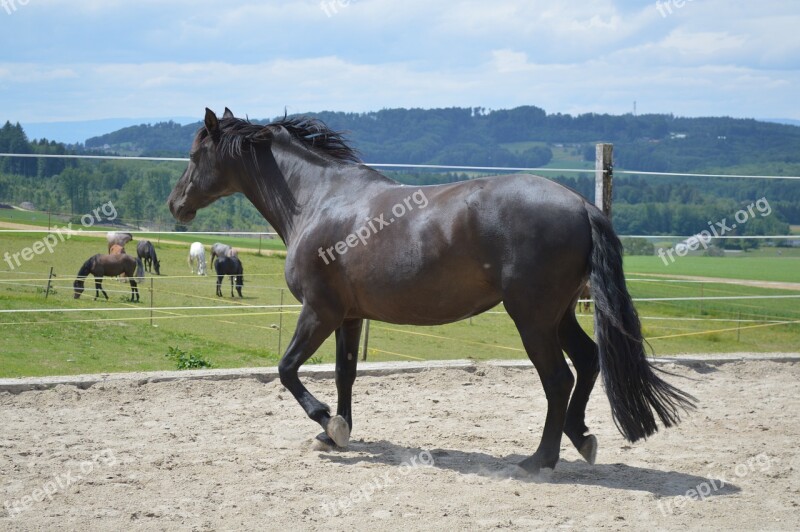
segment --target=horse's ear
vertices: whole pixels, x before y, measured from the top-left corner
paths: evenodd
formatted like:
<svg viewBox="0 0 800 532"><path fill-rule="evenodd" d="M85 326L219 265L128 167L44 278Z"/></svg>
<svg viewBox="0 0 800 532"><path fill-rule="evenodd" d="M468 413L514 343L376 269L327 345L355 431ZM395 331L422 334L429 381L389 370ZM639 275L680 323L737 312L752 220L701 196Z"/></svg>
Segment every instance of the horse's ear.
<svg viewBox="0 0 800 532"><path fill-rule="evenodd" d="M225 107L224 113L222 118L225 119L234 118L234 116L232 112L229 108Z"/></svg>
<svg viewBox="0 0 800 532"><path fill-rule="evenodd" d="M208 108L206 108L205 118L204 121L206 129L209 135L216 141L219 137L220 133L219 126L219 122L217 117L213 111Z"/></svg>

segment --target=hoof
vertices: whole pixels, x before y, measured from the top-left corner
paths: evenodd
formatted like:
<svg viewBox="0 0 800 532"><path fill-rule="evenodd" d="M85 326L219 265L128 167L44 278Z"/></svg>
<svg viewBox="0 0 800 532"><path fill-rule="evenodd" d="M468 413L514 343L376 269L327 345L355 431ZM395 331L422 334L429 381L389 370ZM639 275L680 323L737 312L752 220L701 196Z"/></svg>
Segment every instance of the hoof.
<svg viewBox="0 0 800 532"><path fill-rule="evenodd" d="M337 415L329 419L326 429L327 436L328 435L338 447L346 448L348 446L350 437L350 429L346 420L341 415Z"/></svg>
<svg viewBox="0 0 800 532"><path fill-rule="evenodd" d="M336 446L335 442L325 433L320 433L313 441L311 447L312 451L316 451L327 452L332 451Z"/></svg>
<svg viewBox="0 0 800 532"><path fill-rule="evenodd" d="M589 435L579 450L580 453L583 457L589 464L593 465L595 464L598 446L597 438L593 435Z"/></svg>
<svg viewBox="0 0 800 532"><path fill-rule="evenodd" d="M545 463L538 457L534 453L534 455L522 461L518 465L529 474L533 475L546 474L549 476L555 468L558 458L552 461Z"/></svg>

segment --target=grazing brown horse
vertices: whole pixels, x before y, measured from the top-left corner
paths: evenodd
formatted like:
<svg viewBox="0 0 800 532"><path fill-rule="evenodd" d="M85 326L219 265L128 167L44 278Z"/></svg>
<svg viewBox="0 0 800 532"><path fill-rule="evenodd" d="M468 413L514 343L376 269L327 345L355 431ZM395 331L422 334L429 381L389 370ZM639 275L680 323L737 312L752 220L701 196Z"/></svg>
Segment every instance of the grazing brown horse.
<svg viewBox="0 0 800 532"><path fill-rule="evenodd" d="M142 261L127 254L104 255L96 254L88 259L81 267L74 282L74 298L78 299L84 291L85 278L91 273L95 278L96 300L101 292L108 301L108 296L102 287L103 277L119 276L124 275L129 279L131 290L131 302L139 300L139 293L137 282L142 282L144 274Z"/></svg>
<svg viewBox="0 0 800 532"><path fill-rule="evenodd" d="M230 246L226 244L216 243L211 246L211 256L210 267L215 268L215 260L224 257L238 257L238 251Z"/></svg>
<svg viewBox="0 0 800 532"><path fill-rule="evenodd" d="M199 210L221 197L241 191L254 205L287 244L285 275L290 291L303 304L294 335L278 367L281 381L308 414L325 431L317 438L329 445L347 446L352 428L351 400L363 318L402 324L435 325L465 319L503 303L519 332L528 355L540 377L548 403L542 438L536 452L519 464L531 473L557 465L563 431L590 464L595 460L597 441L585 425L585 409L597 375L602 375L616 426L632 442L658 431L657 417L667 428L679 422L680 408L692 408L693 398L659 378L646 357L639 318L626 287L622 266L622 247L608 219L596 207L571 190L536 175L515 174L419 188L404 187L361 163L342 137L313 118L286 118L264 126L237 119L227 109L221 121L207 108L204 125L194 139L188 166L167 200L173 216L182 223L191 221ZM299 368L334 332L336 339L336 382L339 399L336 416L303 385L298 376ZM575 318L575 302L588 277L591 281L597 343L586 335ZM561 352L568 353L577 374L577 383Z"/></svg>
<svg viewBox="0 0 800 532"><path fill-rule="evenodd" d="M132 233L112 232L108 232L107 235L108 251L110 255L112 246L115 245L123 246L129 242L133 239Z"/></svg>

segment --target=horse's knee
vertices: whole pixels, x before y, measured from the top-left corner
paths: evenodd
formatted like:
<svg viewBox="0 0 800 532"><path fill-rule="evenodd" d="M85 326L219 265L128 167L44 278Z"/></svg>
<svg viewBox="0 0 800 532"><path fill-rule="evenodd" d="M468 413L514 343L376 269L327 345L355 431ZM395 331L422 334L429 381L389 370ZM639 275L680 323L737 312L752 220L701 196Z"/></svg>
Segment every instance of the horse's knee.
<svg viewBox="0 0 800 532"><path fill-rule="evenodd" d="M297 381L298 377L298 367L294 362L288 361L284 358L279 362L278 369L280 380L284 387L289 388L291 384Z"/></svg>

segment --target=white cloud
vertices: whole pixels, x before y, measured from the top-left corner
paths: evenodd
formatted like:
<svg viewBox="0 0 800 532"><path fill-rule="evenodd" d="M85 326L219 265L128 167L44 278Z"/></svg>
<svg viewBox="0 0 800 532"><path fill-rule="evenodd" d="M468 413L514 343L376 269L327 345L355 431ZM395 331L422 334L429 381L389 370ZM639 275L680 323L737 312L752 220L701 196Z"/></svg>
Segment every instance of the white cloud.
<svg viewBox="0 0 800 532"><path fill-rule="evenodd" d="M654 3L625 0L518 0L430 2L421 0L334 0L335 12L319 1L263 2L245 0L228 5L209 0L91 0L69 3L53 0L36 0L8 17L0 17L0 30L11 44L0 63L0 96L7 119L37 121L115 117L198 115L207 104L218 109L226 105L254 117L275 116L287 105L290 111L337 110L363 111L391 107L481 106L493 108L535 104L551 112L627 112L637 99L640 110L693 115L774 116L800 118L794 99L800 82L800 12L780 0L733 4L719 0L694 0L663 18Z"/></svg>

